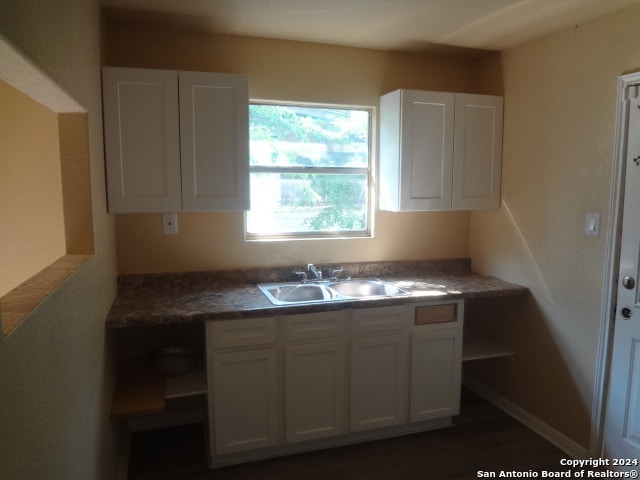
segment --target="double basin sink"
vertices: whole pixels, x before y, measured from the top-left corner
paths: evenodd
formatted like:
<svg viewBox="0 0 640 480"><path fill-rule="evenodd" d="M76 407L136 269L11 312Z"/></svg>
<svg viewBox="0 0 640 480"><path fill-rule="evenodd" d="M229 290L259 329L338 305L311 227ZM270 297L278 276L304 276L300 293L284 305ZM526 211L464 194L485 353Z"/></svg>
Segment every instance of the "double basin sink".
<svg viewBox="0 0 640 480"><path fill-rule="evenodd" d="M261 284L257 286L274 305L285 305L359 299L364 299L402 295L408 295L406 291L377 279L356 279L354 280L334 281L315 283L287 283Z"/></svg>

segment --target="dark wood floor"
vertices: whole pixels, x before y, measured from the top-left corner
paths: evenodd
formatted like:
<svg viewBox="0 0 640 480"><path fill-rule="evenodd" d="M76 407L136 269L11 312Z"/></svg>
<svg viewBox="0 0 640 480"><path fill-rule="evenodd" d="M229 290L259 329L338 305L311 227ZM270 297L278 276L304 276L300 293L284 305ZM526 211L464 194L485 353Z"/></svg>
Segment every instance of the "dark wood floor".
<svg viewBox="0 0 640 480"><path fill-rule="evenodd" d="M176 480L299 480L385 480L466 479L479 478L478 471L496 472L498 477L501 471L564 471L558 462L567 455L533 432L471 392L463 391L461 414L454 418L454 427L389 439L301 454L211 470L207 468L204 434L201 426L176 427L162 431L138 433L134 435L131 454L129 480L155 479Z"/></svg>

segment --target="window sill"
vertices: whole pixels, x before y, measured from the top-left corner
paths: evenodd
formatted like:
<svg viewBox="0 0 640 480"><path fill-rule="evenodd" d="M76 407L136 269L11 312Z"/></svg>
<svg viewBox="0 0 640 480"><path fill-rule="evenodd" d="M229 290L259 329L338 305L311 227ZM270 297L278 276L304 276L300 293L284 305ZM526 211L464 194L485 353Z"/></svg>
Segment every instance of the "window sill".
<svg viewBox="0 0 640 480"><path fill-rule="evenodd" d="M92 256L88 255L64 255L64 256L0 298L0 322L3 337L7 337L67 278L84 264Z"/></svg>

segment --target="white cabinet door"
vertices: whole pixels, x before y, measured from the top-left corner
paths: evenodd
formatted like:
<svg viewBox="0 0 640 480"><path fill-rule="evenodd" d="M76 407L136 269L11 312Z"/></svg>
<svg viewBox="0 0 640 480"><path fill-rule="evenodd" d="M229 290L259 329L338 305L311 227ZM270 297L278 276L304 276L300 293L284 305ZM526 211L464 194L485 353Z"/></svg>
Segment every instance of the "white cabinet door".
<svg viewBox="0 0 640 480"><path fill-rule="evenodd" d="M503 112L503 98L494 96L408 90L397 90L381 97L380 108L380 209L393 211L466 210L499 208L500 195Z"/></svg>
<svg viewBox="0 0 640 480"><path fill-rule="evenodd" d="M103 94L106 156L109 209L110 213L139 213L193 211L247 210L249 206L248 79L242 75L105 67L103 71Z"/></svg>
<svg viewBox="0 0 640 480"><path fill-rule="evenodd" d="M333 342L326 342L286 346L285 352L285 421L286 441L290 443L338 435L346 432L346 386L347 376L346 349L344 340Z"/></svg>
<svg viewBox="0 0 640 480"><path fill-rule="evenodd" d="M182 188L183 211L249 210L248 83L247 76L197 72L179 72Z"/></svg>
<svg viewBox="0 0 640 480"><path fill-rule="evenodd" d="M399 334L351 339L351 431L360 431L405 423L408 421L409 334Z"/></svg>
<svg viewBox="0 0 640 480"><path fill-rule="evenodd" d="M460 403L462 339L461 329L453 330L434 330L414 333L412 338L411 369L411 421L414 422L455 415L459 413Z"/></svg>
<svg viewBox="0 0 640 480"><path fill-rule="evenodd" d="M381 97L380 172L380 208L384 210L400 211L421 210L446 210L451 208L451 183L453 152L454 110L455 95L451 93L408 90L399 90Z"/></svg>
<svg viewBox="0 0 640 480"><path fill-rule="evenodd" d="M209 382L213 401L210 400L210 411L212 447L216 454L224 454L276 445L278 441L277 386L277 373L276 350L272 348L228 353L213 354L210 364Z"/></svg>
<svg viewBox="0 0 640 480"><path fill-rule="evenodd" d="M454 158L452 206L454 210L470 210L498 208L500 202L503 113L503 98L494 96L463 94L456 94L455 111Z"/></svg>
<svg viewBox="0 0 640 480"><path fill-rule="evenodd" d="M181 210L180 152L178 102L178 73L173 71L122 68L103 68L103 97L106 163L109 212L114 213L159 212L175 212Z"/></svg>

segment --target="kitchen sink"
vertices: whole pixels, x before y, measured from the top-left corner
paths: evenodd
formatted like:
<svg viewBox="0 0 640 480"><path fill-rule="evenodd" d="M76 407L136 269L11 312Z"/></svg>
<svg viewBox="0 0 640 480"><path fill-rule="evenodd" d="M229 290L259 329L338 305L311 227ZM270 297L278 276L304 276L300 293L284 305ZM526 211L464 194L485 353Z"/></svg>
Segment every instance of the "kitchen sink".
<svg viewBox="0 0 640 480"><path fill-rule="evenodd" d="M353 280L351 281L337 282L328 284L328 288L332 290L339 295L352 298L388 296L408 293L399 288L379 280Z"/></svg>
<svg viewBox="0 0 640 480"><path fill-rule="evenodd" d="M332 296L332 292L327 289L323 284L307 284L297 283L295 284L283 284L257 285L271 302L278 305L285 304L314 302L330 300Z"/></svg>
<svg viewBox="0 0 640 480"><path fill-rule="evenodd" d="M367 298L372 298L407 294L406 291L377 279L358 279L341 281L310 283L287 283L261 284L257 286L274 305L284 305L312 303Z"/></svg>

